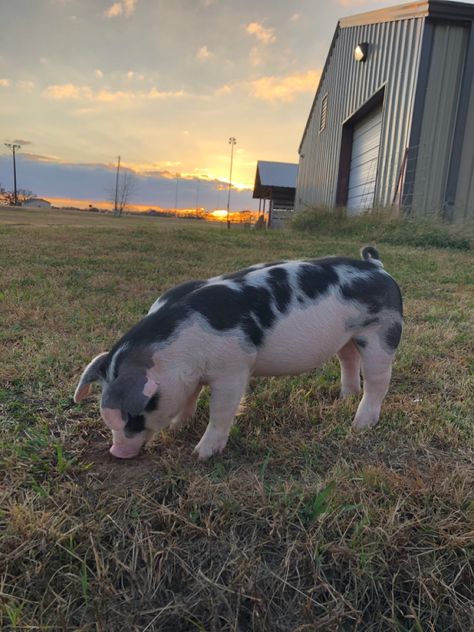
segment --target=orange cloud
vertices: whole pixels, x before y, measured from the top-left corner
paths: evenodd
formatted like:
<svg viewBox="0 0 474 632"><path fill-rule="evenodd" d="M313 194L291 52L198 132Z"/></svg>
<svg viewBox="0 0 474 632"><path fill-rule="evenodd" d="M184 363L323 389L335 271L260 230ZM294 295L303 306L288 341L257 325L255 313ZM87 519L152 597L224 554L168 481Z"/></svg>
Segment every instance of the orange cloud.
<svg viewBox="0 0 474 632"><path fill-rule="evenodd" d="M130 16L134 11L137 0L121 0L111 5L105 12L105 16L110 18L117 17L121 15Z"/></svg>
<svg viewBox="0 0 474 632"><path fill-rule="evenodd" d="M321 70L309 70L309 71L283 77L268 76L250 82L251 91L257 99L268 101L281 101L288 102L293 101L298 93L311 92L315 91L321 75Z"/></svg>
<svg viewBox="0 0 474 632"><path fill-rule="evenodd" d="M101 102L111 102L123 100L139 100L177 98L185 96L184 91L161 91L154 87L147 91L114 91L107 89L103 89L95 91L90 87L85 85L81 86L77 86L71 83L48 86L42 93L44 97L55 100L77 100Z"/></svg>
<svg viewBox="0 0 474 632"><path fill-rule="evenodd" d="M213 54L208 50L207 46L202 46L198 51L196 55L196 58L200 61L205 61L213 57Z"/></svg>
<svg viewBox="0 0 474 632"><path fill-rule="evenodd" d="M0 79L0 87L9 87L10 85L10 80L8 79Z"/></svg>
<svg viewBox="0 0 474 632"><path fill-rule="evenodd" d="M265 27L261 24L257 22L253 22L248 24L245 28L247 32L252 35L255 35L258 40L264 44L268 44L276 42L276 37L274 31L274 29Z"/></svg>

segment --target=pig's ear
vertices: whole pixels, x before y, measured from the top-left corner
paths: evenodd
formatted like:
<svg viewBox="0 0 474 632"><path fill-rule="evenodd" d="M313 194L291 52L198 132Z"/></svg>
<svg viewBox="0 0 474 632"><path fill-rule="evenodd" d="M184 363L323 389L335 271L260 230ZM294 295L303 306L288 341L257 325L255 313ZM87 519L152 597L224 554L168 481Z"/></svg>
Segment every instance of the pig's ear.
<svg viewBox="0 0 474 632"><path fill-rule="evenodd" d="M147 376L147 380L144 387L143 394L145 397L150 398L155 395L158 389L159 384L160 383L155 380Z"/></svg>
<svg viewBox="0 0 474 632"><path fill-rule="evenodd" d="M88 395L90 391L90 386L92 382L104 377L103 370L105 366L108 352L104 352L95 357L84 370L74 394L74 400L77 404Z"/></svg>

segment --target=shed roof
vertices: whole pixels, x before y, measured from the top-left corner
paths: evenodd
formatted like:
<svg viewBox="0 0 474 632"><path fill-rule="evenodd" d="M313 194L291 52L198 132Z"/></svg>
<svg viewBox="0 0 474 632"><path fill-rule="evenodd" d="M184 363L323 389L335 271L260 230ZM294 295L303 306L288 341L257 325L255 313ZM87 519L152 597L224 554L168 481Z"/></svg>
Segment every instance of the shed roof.
<svg viewBox="0 0 474 632"><path fill-rule="evenodd" d="M260 184L263 186L267 186L285 188L296 188L298 164L278 162L268 161L257 161L257 169L260 179Z"/></svg>

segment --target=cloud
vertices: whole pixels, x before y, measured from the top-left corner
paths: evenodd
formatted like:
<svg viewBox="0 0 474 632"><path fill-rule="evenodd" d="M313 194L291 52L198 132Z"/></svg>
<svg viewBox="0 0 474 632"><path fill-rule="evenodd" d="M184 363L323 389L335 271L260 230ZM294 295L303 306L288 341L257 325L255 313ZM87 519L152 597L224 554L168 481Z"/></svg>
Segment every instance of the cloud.
<svg viewBox="0 0 474 632"><path fill-rule="evenodd" d="M161 91L154 87L147 91L113 91L108 88L94 91L91 87L86 85L78 86L71 83L63 84L50 85L43 91L42 96L49 99L56 100L76 100L100 102L111 102L123 100L139 100L177 98L185 96L184 91Z"/></svg>
<svg viewBox="0 0 474 632"><path fill-rule="evenodd" d="M213 53L212 53L208 50L207 46L203 46L197 51L196 55L196 59L200 61L205 61L213 57Z"/></svg>
<svg viewBox="0 0 474 632"><path fill-rule="evenodd" d="M92 99L93 93L90 87L86 86L77 86L71 83L59 84L49 86L41 93L46 97L55 100L86 99Z"/></svg>
<svg viewBox="0 0 474 632"><path fill-rule="evenodd" d="M116 2L118 3L114 3L105 13L105 16L110 18L112 17L116 17L122 14L123 10L123 8L120 2Z"/></svg>
<svg viewBox="0 0 474 632"><path fill-rule="evenodd" d="M309 71L283 77L268 76L249 82L251 91L254 97L260 100L269 101L281 101L288 102L293 101L298 93L311 92L315 91L321 75L321 70L309 70Z"/></svg>
<svg viewBox="0 0 474 632"><path fill-rule="evenodd" d="M17 81L16 84L17 88L21 91L25 93L31 93L35 86L35 84L33 81Z"/></svg>
<svg viewBox="0 0 474 632"><path fill-rule="evenodd" d="M275 33L273 28L266 28L261 24L257 22L252 22L246 25L245 29L248 34L253 35L262 43L266 45L275 42L276 38Z"/></svg>
<svg viewBox="0 0 474 632"><path fill-rule="evenodd" d="M9 79L0 79L0 87L8 87L12 84L11 83Z"/></svg>
<svg viewBox="0 0 474 632"><path fill-rule="evenodd" d="M133 14L136 4L138 0L121 0L114 3L106 10L104 15L109 18L116 17L123 15L128 17Z"/></svg>
<svg viewBox="0 0 474 632"><path fill-rule="evenodd" d="M301 18L301 14L299 13L295 13L290 17L290 21L294 22L298 22Z"/></svg>
<svg viewBox="0 0 474 632"><path fill-rule="evenodd" d="M32 142L27 140L21 139L16 139L12 141L13 143L23 145L21 146L30 145L32 144Z"/></svg>
<svg viewBox="0 0 474 632"><path fill-rule="evenodd" d="M99 78L103 78L104 74L103 73L100 69L96 69L94 72L95 76Z"/></svg>
<svg viewBox="0 0 474 632"><path fill-rule="evenodd" d="M257 66L263 63L264 59L264 58L261 52L261 48L259 47L252 47L249 53L249 63L253 66Z"/></svg>

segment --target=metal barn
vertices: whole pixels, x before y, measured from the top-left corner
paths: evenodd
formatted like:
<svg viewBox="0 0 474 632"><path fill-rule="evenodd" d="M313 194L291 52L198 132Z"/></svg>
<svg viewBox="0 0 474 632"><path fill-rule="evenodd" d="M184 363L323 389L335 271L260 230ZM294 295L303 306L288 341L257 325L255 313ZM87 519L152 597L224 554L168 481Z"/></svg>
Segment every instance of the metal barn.
<svg viewBox="0 0 474 632"><path fill-rule="evenodd" d="M396 205L406 214L420 217L436 211L448 220L474 217L474 4L431 0L406 4L341 19L336 29L299 149L300 156L295 204L296 211L318 206L347 206L350 215L369 209Z"/></svg>

